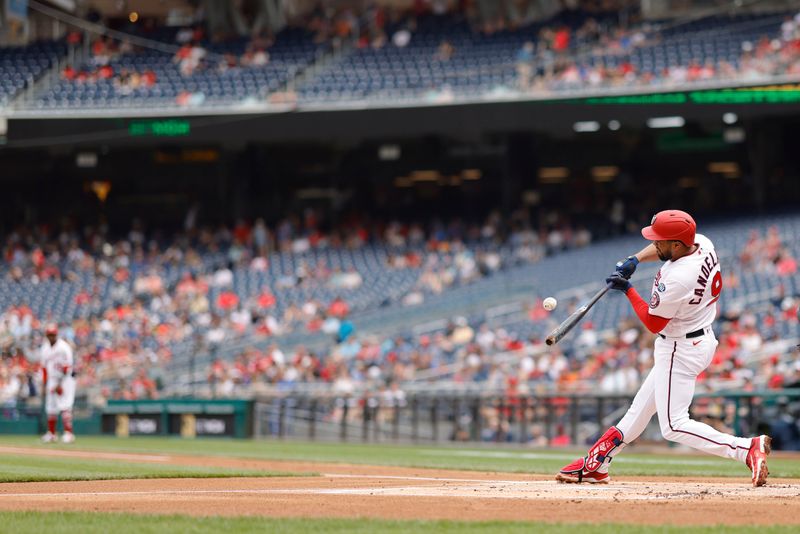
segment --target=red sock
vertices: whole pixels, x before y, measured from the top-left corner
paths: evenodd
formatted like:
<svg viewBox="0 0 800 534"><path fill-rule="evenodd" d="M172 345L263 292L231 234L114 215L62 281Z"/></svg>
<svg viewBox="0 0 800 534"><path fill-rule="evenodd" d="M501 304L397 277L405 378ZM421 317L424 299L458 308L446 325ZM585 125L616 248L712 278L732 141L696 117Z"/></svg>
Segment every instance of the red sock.
<svg viewBox="0 0 800 534"><path fill-rule="evenodd" d="M56 431L57 415L48 415L47 422L48 427L48 431L54 435Z"/></svg>
<svg viewBox="0 0 800 534"><path fill-rule="evenodd" d="M63 411L61 414L62 418L62 422L64 427L65 432L72 433L73 429L72 420L72 411Z"/></svg>

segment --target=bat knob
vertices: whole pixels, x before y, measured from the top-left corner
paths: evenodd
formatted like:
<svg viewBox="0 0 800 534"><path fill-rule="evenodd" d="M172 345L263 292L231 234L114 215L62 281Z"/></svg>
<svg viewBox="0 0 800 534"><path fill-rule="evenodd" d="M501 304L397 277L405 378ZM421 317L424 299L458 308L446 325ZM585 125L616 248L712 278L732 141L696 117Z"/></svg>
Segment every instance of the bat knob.
<svg viewBox="0 0 800 534"><path fill-rule="evenodd" d="M546 343L546 345L550 346L554 344L555 343L555 339L551 336L548 336L545 341Z"/></svg>

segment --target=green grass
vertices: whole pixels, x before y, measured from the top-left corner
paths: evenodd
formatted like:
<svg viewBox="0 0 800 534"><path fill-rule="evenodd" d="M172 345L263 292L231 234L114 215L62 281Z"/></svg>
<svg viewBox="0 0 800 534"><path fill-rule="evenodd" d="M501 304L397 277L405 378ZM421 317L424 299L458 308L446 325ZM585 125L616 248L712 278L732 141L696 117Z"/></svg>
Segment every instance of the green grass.
<svg viewBox="0 0 800 534"><path fill-rule="evenodd" d="M708 527L688 526L668 526L660 527L617 524L557 524L518 522L394 521L359 519L274 519L254 517L229 518L217 517L206 517L202 518L178 515L146 515L103 513L57 512L0 512L0 523L16 534L36 533L59 534L63 533L104 534L110 531L112 525L115 534L200 533L258 533L269 532L273 534L318 533L402 533L413 532L461 534L502 532L512 534L516 533L545 532L561 534L626 534L658 532L668 534L701 534L723 532L734 534L775 534L786 532L787 527L741 526Z"/></svg>
<svg viewBox="0 0 800 534"><path fill-rule="evenodd" d="M496 447L435 446L431 445L410 446L296 442L292 441L252 440L158 438L148 437L127 438L80 436L79 441L71 445L44 445L31 436L0 436L0 445L89 450L96 451L214 456L246 459L311 461L506 472L551 474L578 455L575 451L560 450L552 451ZM635 452L634 446L614 460L613 472L617 475L650 475L708 477L749 477L749 472L743 464L712 456L696 454L644 454ZM800 463L796 459L772 457L769 464L771 477L800 478Z"/></svg>
<svg viewBox="0 0 800 534"><path fill-rule="evenodd" d="M62 480L92 480L146 478L205 478L238 477L295 476L295 474L260 470L245 470L211 467L129 462L110 460L64 457L40 457L9 454L2 454L0 458L0 482L28 482Z"/></svg>

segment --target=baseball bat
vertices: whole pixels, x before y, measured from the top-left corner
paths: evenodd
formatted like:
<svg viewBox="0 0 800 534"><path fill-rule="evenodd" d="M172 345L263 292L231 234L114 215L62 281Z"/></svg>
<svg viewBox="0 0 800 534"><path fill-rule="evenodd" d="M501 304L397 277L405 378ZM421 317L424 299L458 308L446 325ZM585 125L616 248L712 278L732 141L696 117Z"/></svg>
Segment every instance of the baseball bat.
<svg viewBox="0 0 800 534"><path fill-rule="evenodd" d="M588 311L596 304L599 299L605 295L610 288L608 286L604 286L586 303L579 308L566 319L556 328L550 334L546 339L546 344L549 346L553 345L560 340L581 321Z"/></svg>

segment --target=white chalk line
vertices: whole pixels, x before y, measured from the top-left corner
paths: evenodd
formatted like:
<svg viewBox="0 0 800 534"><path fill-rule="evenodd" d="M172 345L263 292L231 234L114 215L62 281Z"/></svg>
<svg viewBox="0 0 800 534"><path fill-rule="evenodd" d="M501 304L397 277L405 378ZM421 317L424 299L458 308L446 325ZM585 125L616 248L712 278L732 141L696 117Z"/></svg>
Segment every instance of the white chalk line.
<svg viewBox="0 0 800 534"><path fill-rule="evenodd" d="M440 486L426 485L416 485L392 487L331 488L325 487L308 488L232 489L214 489L194 490L188 489L133 491L35 492L0 493L0 503L4 499L24 498L28 499L47 498L99 497L170 496L215 495L263 495L272 494L307 495L351 495L374 496L514 499L539 500L564 500L587 499L608 500L611 493L615 499L630 500L674 500L709 497L709 492L725 492L726 497L750 496L756 493L771 497L797 497L800 487L793 485L780 485L755 490L745 485L723 484L719 483L703 486L703 490L678 489L679 483L671 483L671 488L647 488L649 493L641 493L648 484L641 482L626 482L619 484L597 485L560 485L552 481L523 481L458 479L365 475L349 475L327 474L323 477L336 478L387 479L416 481L453 482L458 484Z"/></svg>
<svg viewBox="0 0 800 534"><path fill-rule="evenodd" d="M38 493L34 492L24 493L0 493L0 499L4 498L35 497L80 497L103 496L118 496L122 497L131 496L176 495L229 494L253 494L276 493L288 493L301 490L250 489L248 490L226 489L218 490L161 490L139 491L110 491L100 492L96 491L84 492L58 492Z"/></svg>
<svg viewBox="0 0 800 534"><path fill-rule="evenodd" d="M159 494L170 495L192 494L241 493L251 493L255 494L268 493L288 493L321 492L336 491L330 488L320 488L316 489L235 489L203 490L163 490L141 491L109 491L101 492L97 491L83 492L0 493L0 498L44 496L48 497L57 496L112 496L116 495L127 496ZM369 475L323 474L323 478L386 479L416 481L456 482L483 483L495 485L536 484L545 484L552 487L553 482L549 481L492 481L473 479L414 477ZM349 488L342 491L359 491L359 488Z"/></svg>
<svg viewBox="0 0 800 534"><path fill-rule="evenodd" d="M585 491L586 488L570 488L576 491L585 490L580 493L540 494L533 491L523 493L515 491L504 493L488 487L478 488L471 487L463 488L452 488L449 492L426 486L411 486L407 487L383 488L354 488L313 490L309 492L315 494L407 497L477 498L543 500L565 500L586 499L609 500L609 496L602 492L621 492L619 487L593 487L591 493ZM628 500L649 500L686 497L686 494L670 495L654 495L632 494L619 494L616 498ZM298 490L291 493L303 493Z"/></svg>
<svg viewBox="0 0 800 534"><path fill-rule="evenodd" d="M661 492L652 495L626 492L620 487L611 486L584 488L577 486L569 488L574 492L538 493L534 490L527 492L513 491L506 493L487 487L477 488L473 487L451 488L445 490L423 486L408 486L392 488L348 488L264 489L238 490L234 489L218 490L163 490L141 491L99 492L29 493L16 493L0 494L0 503L5 499L32 499L51 498L66 499L80 497L116 497L120 498L135 497L225 495L341 495L413 497L474 498L544 500L566 500L585 499L608 500L610 492L616 492L613 497L622 500L670 500L700 497L701 493L677 492L673 493ZM771 496L791 497L797 493L770 495ZM744 490L728 497L744 495Z"/></svg>
<svg viewBox="0 0 800 534"><path fill-rule="evenodd" d="M136 454L114 453L87 451L73 451L58 449L35 449L18 447L0 446L0 453L25 455L34 456L49 456L78 458L99 459L141 461L168 462L172 460L171 456L161 455L150 455Z"/></svg>
<svg viewBox="0 0 800 534"><path fill-rule="evenodd" d="M605 502L612 502L612 496L597 494L582 494L560 495L535 494L531 495L511 493L509 494L495 493L464 492L456 494L445 494L433 492L417 491L412 493L377 491L324 490L316 492L304 492L305 495L330 495L370 497L391 497L395 498L410 497L442 498L511 500L541 501L576 501L591 500ZM677 501L700 498L700 495L667 494L655 495L633 494L613 495L613 499L620 501Z"/></svg>
<svg viewBox="0 0 800 534"><path fill-rule="evenodd" d="M490 482L500 484L528 484L542 481L531 481L521 480L509 481L505 480L499 481L493 481L485 479L451 478L429 477L405 476L360 475L353 474L323 474L322 477L331 478L345 478L368 479L385 479L398 480L421 481L425 481L464 482L485 483Z"/></svg>

